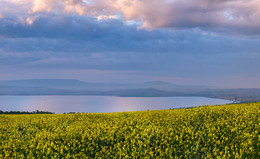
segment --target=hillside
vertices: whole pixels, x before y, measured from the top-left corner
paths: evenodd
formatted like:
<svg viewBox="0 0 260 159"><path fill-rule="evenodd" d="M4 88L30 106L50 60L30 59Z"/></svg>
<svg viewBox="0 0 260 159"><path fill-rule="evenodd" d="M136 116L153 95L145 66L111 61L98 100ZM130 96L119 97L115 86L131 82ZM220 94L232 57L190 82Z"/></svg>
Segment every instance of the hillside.
<svg viewBox="0 0 260 159"><path fill-rule="evenodd" d="M195 108L154 111L127 112L119 113L102 113L46 115L0 115L0 158L85 158L189 158L257 158L259 155L259 123L260 103L251 103L247 104L239 104L216 106L207 106Z"/></svg>

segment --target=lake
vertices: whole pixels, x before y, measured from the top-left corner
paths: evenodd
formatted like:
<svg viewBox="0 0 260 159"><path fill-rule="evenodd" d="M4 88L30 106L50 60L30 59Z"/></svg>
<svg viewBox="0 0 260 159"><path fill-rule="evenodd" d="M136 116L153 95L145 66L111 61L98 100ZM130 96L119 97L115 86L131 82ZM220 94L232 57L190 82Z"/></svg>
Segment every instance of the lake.
<svg viewBox="0 0 260 159"><path fill-rule="evenodd" d="M151 110L155 110L175 108L181 108L198 106L205 105L217 105L231 103L233 102L228 100L210 98L202 97L125 97L103 96L0 96L0 110L7 111L37 111L35 110L48 111L57 113L72 112L89 112L93 113L102 112L121 112L126 111Z"/></svg>

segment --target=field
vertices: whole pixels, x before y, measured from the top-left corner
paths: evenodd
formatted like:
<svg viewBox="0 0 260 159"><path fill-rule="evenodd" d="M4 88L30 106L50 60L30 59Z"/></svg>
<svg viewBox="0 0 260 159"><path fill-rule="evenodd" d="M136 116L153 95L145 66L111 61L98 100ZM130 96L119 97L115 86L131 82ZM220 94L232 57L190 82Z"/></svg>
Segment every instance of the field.
<svg viewBox="0 0 260 159"><path fill-rule="evenodd" d="M30 115L0 115L0 158L99 158L159 158L257 158L260 154L260 129L259 125L260 103L251 103L247 104L238 104L218 106L205 106L196 108L152 111L129 112L119 113L102 113L70 114Z"/></svg>

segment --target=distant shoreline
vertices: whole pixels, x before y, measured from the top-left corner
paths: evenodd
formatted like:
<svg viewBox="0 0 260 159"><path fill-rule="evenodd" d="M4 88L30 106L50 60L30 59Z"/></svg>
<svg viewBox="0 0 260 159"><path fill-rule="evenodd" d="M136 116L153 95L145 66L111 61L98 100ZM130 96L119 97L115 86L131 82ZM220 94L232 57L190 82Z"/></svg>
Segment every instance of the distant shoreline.
<svg viewBox="0 0 260 159"><path fill-rule="evenodd" d="M155 97L153 98L159 97L157 98L164 97L203 97L208 98L221 99L226 100L233 101L233 103L242 103L259 102L260 100L253 100L243 101L235 100L234 98L222 97L203 96L199 95L198 96L194 95L172 95L156 96L129 96L113 95L100 95L92 94L94 95L86 94L0 94L0 96L99 96L116 97L135 97L148 98Z"/></svg>

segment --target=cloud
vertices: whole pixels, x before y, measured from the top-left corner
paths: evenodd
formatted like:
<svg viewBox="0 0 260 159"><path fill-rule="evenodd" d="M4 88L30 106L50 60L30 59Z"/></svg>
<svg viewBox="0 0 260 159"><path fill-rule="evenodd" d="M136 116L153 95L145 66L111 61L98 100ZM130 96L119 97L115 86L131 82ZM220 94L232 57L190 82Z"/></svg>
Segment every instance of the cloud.
<svg viewBox="0 0 260 159"><path fill-rule="evenodd" d="M175 74L180 76L191 75L207 75L214 76L233 73L238 75L242 73L247 74L255 74L254 69L260 67L258 62L260 57L258 53L260 49L260 41L256 39L239 38L220 36L214 36L197 32L182 30L177 31L173 30L161 29L148 30L142 29L135 29L139 26L132 25L128 25L117 19L113 19L101 21L91 17L66 15L55 16L49 15L39 17L30 25L25 25L21 22L17 23L16 19L3 19L0 23L0 33L4 38L1 39L0 47L2 50L0 54L1 63L6 67L12 67L32 69L42 68L49 69L81 69L86 70L90 69L101 70L117 70L148 71L161 72L165 74Z"/></svg>
<svg viewBox="0 0 260 159"><path fill-rule="evenodd" d="M165 0L95 0L91 1L75 0L0 0L0 9L3 16L0 20L0 72L6 76L1 78L9 79L23 77L24 73L30 77L41 78L52 78L56 72L63 72L62 78L73 76L87 79L89 70L108 72L112 70L120 72L116 79L110 75L111 81L119 79L122 72L124 79L131 79L136 80L142 75L147 79L151 78L166 79L192 79L207 83L213 83L230 76L230 81L245 77L259 79L260 75L256 68L260 68L259 59L260 42L259 23L259 2L255 0L177 0L173 1ZM99 80L108 78L101 75L92 78ZM77 70L81 73L69 74ZM50 76L49 72L54 72ZM129 75L129 71L134 73Z"/></svg>
<svg viewBox="0 0 260 159"><path fill-rule="evenodd" d="M4 18L3 14L2 16L1 7L0 9L0 19Z"/></svg>
<svg viewBox="0 0 260 159"><path fill-rule="evenodd" d="M140 28L152 29L161 28L168 28L176 30L183 29L194 29L199 28L206 31L226 34L230 34L242 36L260 36L260 21L258 17L260 16L260 0L176 0L172 1L168 0L95 0L91 1L81 0L21 0L19 1L14 1L8 2L14 4L23 4L23 6L27 6L27 11L30 15L44 12L49 13L60 12L64 14L68 14L75 13L82 16L85 15L94 17L100 20L104 20L121 16L126 21L137 21L141 23Z"/></svg>
<svg viewBox="0 0 260 159"><path fill-rule="evenodd" d="M65 12L70 12L75 11L77 14L82 15L86 13L87 8L86 3L80 0L33 0L31 3L33 4L31 9L29 12L30 14L40 12L50 12L54 10L55 9L60 8Z"/></svg>

